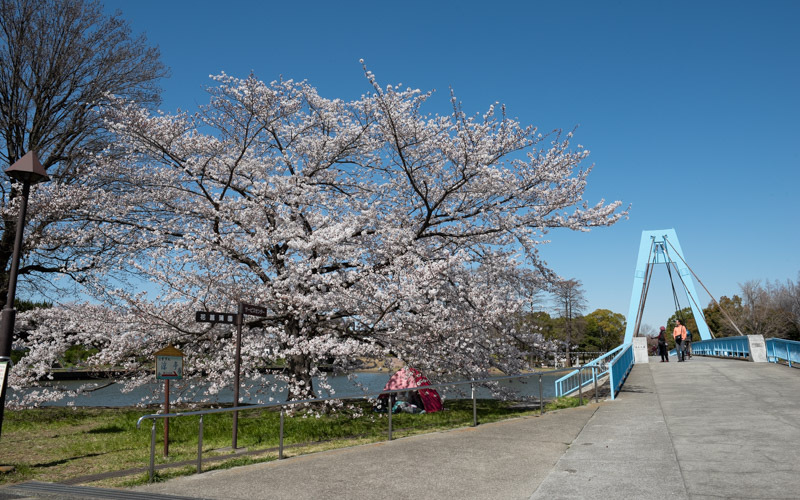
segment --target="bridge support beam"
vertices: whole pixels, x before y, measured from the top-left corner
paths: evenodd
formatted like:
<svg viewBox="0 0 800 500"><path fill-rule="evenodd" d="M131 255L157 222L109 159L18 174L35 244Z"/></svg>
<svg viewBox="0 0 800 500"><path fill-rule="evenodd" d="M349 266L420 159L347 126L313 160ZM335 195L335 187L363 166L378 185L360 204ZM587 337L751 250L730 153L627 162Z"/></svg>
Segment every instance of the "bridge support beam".
<svg viewBox="0 0 800 500"><path fill-rule="evenodd" d="M639 313L643 308L646 292L647 277L650 272L650 267L659 264L669 265L673 271L677 271L680 281L689 298L689 302L702 340L707 340L712 338L704 318L691 273L687 266L685 258L674 229L643 231L641 236L639 252L635 271L624 342L629 344L638 333Z"/></svg>

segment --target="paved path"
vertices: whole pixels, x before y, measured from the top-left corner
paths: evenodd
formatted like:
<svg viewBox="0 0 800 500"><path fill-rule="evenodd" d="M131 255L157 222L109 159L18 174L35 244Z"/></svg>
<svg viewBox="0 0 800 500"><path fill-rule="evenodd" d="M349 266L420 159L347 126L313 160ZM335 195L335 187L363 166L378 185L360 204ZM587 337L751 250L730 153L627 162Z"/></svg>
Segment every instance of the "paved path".
<svg viewBox="0 0 800 500"><path fill-rule="evenodd" d="M618 399L584 407L480 426L319 453L279 461L201 474L137 488L140 493L215 499L405 499L419 497L433 499L622 499L795 499L800 497L800 370L772 364L695 357L686 363L660 363L653 357L650 363L635 366Z"/></svg>
<svg viewBox="0 0 800 500"><path fill-rule="evenodd" d="M589 407L455 431L405 439L186 478L144 488L148 491L214 498L425 498L539 499L582 498L634 499L689 498L800 498L800 371L780 365L695 357L684 363L653 362L635 366L618 399Z"/></svg>
<svg viewBox="0 0 800 500"><path fill-rule="evenodd" d="M478 499L527 499L553 468L597 409L596 405L563 411L551 412L539 417L529 417L355 447L335 450L228 470L215 471L142 487L140 491L185 495L214 499L403 499L417 498Z"/></svg>
<svg viewBox="0 0 800 500"><path fill-rule="evenodd" d="M553 470L532 495L532 499L591 498L800 499L800 371L774 364L700 358L696 356L686 363L661 363L652 358L649 364L635 366L620 397L611 405L605 405L596 413Z"/></svg>

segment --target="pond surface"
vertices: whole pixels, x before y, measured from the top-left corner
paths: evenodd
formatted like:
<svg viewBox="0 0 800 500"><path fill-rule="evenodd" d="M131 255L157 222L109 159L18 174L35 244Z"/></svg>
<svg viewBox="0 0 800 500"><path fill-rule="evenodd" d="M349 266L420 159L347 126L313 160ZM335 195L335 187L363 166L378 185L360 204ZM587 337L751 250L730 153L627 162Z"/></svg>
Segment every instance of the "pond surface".
<svg viewBox="0 0 800 500"><path fill-rule="evenodd" d="M94 390L77 396L43 404L43 406L120 407L131 406L139 404L163 404L163 382L147 384L128 392L122 392L123 385L113 380L95 380L91 381L61 381L52 383L72 391L87 384ZM352 381L346 376L332 376L327 378L337 397L347 399L363 397L363 393L376 393L381 391L389 379L390 374L362 372L355 375L356 383ZM201 386L192 390L186 389L186 384L182 381L170 381L170 398L173 403L180 397L184 401L198 401L208 399L213 403L230 403L234 400L232 388L221 391L212 398L204 398L205 388ZM501 386L517 392L521 399L532 397L538 399L539 395L538 375L522 380L500 381ZM451 386L436 389L444 398L470 398L470 385L462 385L457 388ZM565 373L542 374L542 391L544 398L552 398L554 394L554 381ZM240 391L242 404L254 404L271 402L268 397L273 394L254 394L248 397L247 392L243 387ZM492 398L492 392L485 387L477 387L476 398ZM285 401L285 391L273 393L274 401ZM313 383L319 397L329 396L319 390L319 381L316 377ZM280 389L286 386L279 382L275 385Z"/></svg>

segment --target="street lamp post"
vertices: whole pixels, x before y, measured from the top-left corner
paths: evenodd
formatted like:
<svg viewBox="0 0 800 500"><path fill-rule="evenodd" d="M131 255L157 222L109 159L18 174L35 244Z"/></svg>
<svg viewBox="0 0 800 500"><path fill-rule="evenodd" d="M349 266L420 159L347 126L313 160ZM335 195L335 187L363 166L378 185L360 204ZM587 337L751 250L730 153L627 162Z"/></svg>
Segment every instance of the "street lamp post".
<svg viewBox="0 0 800 500"><path fill-rule="evenodd" d="M0 362L9 363L11 351L16 311L14 306L17 280L23 237L29 192L32 184L49 180L46 172L41 164L35 151L30 151L6 170L7 175L18 182L22 182L23 186L16 230L11 269L9 275L7 300L0 316ZM2 430L5 401L5 391L7 383L8 370L5 370L5 376L0 387L0 435Z"/></svg>

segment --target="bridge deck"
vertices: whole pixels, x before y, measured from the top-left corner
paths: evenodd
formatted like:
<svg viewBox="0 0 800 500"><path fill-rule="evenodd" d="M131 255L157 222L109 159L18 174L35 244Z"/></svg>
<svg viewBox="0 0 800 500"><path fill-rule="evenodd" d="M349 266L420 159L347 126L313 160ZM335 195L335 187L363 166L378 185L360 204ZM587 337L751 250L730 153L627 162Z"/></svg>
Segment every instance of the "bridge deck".
<svg viewBox="0 0 800 500"><path fill-rule="evenodd" d="M635 366L618 400L599 409L545 480L540 484L532 498L583 498L591 491L594 498L772 498L800 498L800 371L772 364L695 357L684 363L661 363L654 357L649 364Z"/></svg>
<svg viewBox="0 0 800 500"><path fill-rule="evenodd" d="M535 499L584 498L692 498L800 498L800 370L772 364L695 357L686 363L661 363L657 361L635 366L618 399L584 407L497 423L292 458L285 460L180 478L139 488L143 492L220 499L417 498Z"/></svg>

